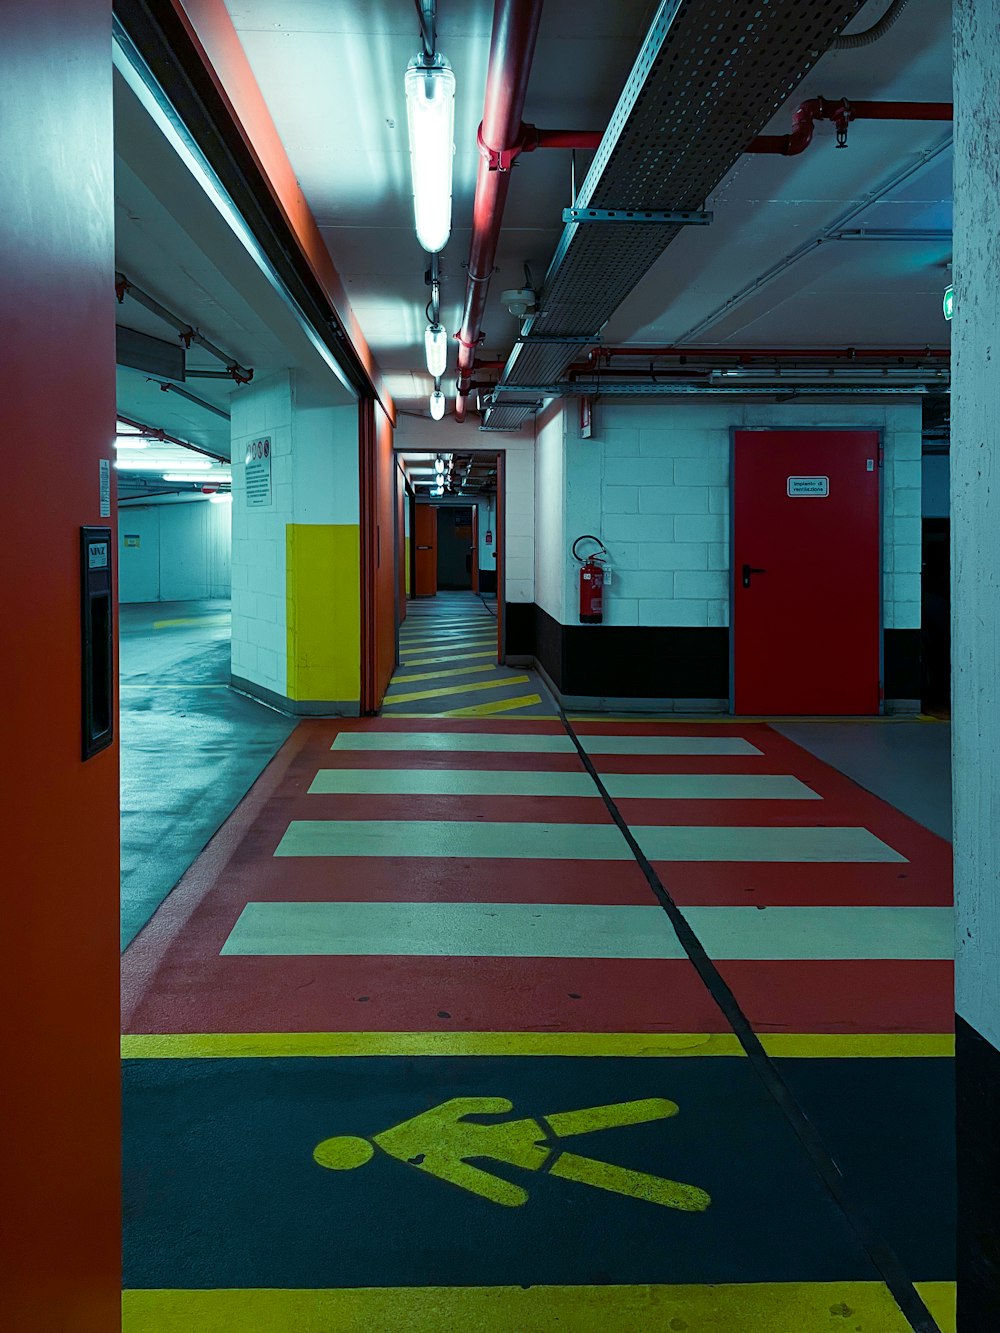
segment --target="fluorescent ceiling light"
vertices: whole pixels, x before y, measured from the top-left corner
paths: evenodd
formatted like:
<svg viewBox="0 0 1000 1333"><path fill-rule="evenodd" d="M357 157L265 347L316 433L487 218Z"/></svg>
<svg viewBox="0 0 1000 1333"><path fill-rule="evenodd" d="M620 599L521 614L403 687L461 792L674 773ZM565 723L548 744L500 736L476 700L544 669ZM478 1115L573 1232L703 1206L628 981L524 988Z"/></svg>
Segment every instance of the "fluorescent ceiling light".
<svg viewBox="0 0 1000 1333"><path fill-rule="evenodd" d="M423 55L419 54L410 62L405 77L405 86L411 157L415 226L418 239L425 250L434 254L443 249L450 237L454 144L454 114L455 76L447 60L438 53L433 56L431 63L426 63Z"/></svg>
<svg viewBox="0 0 1000 1333"><path fill-rule="evenodd" d="M232 492L217 492L208 496L209 502L215 504L232 504Z"/></svg>
<svg viewBox="0 0 1000 1333"><path fill-rule="evenodd" d="M133 459L129 458L116 460L114 465L116 469L127 471L163 471L164 469L181 468L192 470L206 471L211 469L212 463L208 460L200 460L188 461L182 458L172 457L153 459L145 457L141 459Z"/></svg>
<svg viewBox="0 0 1000 1333"><path fill-rule="evenodd" d="M231 482L231 476L227 474L209 474L180 472L176 473L168 472L162 476L163 481L180 482L192 482L202 484L219 484Z"/></svg>
<svg viewBox="0 0 1000 1333"><path fill-rule="evenodd" d="M431 418L436 421L440 421L445 416L445 397L440 389L436 389L430 396L429 403L429 407Z"/></svg>
<svg viewBox="0 0 1000 1333"><path fill-rule="evenodd" d="M114 447L118 450L146 450L149 446L149 442L144 439L135 438L126 440L120 439L116 439Z"/></svg>
<svg viewBox="0 0 1000 1333"><path fill-rule="evenodd" d="M444 375L447 367L447 355L448 351L446 330L442 325L433 323L428 325L425 331L425 352L428 371L433 378L438 379Z"/></svg>
<svg viewBox="0 0 1000 1333"><path fill-rule="evenodd" d="M443 457L439 457L435 460L434 469L437 474L442 474L445 470L445 463Z"/></svg>

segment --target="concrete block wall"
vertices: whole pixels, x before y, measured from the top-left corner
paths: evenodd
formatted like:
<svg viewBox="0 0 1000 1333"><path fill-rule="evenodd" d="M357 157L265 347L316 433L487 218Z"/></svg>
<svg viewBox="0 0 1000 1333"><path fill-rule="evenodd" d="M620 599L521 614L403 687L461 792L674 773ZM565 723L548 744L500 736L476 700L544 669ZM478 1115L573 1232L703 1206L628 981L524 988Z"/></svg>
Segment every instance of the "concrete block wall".
<svg viewBox="0 0 1000 1333"><path fill-rule="evenodd" d="M602 536L610 555L612 578L606 597L605 624L623 626L727 626L729 619L729 479L731 430L742 427L801 428L870 428L882 431L885 452L883 476L883 592L885 628L919 628L920 620L921 518L921 408L918 401L887 405L845 404L742 405L713 402L698 403L596 404L592 439L579 439L573 407L552 414L540 432L540 446L549 461L539 465L539 495L550 523L558 487L556 431L562 426L565 464L564 552L551 543L540 549L536 576L540 605L563 624L575 620L576 566L568 552L574 537L585 531Z"/></svg>
<svg viewBox="0 0 1000 1333"><path fill-rule="evenodd" d="M285 593L286 583L286 525L294 521L292 474L293 383L290 372L283 372L246 386L233 396L231 427L233 509L232 518L232 675L283 698L287 692ZM271 439L272 497L270 506L250 507L246 504L244 453L249 442L265 437Z"/></svg>

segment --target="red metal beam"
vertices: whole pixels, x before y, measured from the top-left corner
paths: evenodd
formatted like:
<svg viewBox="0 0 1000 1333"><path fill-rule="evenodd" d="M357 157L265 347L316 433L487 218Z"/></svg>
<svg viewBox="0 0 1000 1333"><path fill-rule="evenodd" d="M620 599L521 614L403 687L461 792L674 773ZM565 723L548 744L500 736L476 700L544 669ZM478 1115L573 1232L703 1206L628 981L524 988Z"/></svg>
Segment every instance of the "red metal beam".
<svg viewBox="0 0 1000 1333"><path fill-rule="evenodd" d="M464 420L470 376L481 331L511 173L499 163L517 145L522 133L522 114L542 8L542 0L495 0L493 26L482 123L478 136L484 154L480 162L473 211L473 225L468 264L468 281L462 325L458 335L458 387L455 406L456 421ZM489 154L499 161L496 169L491 169Z"/></svg>
<svg viewBox="0 0 1000 1333"><path fill-rule="evenodd" d="M836 125L839 145L846 146L848 125L856 119L869 119L915 121L950 121L953 117L952 103L933 102L873 101L855 101L843 98L835 102L819 97L804 101L793 114L792 131L787 135L767 135L754 138L744 151L748 153L778 154L788 156L796 155L804 151L812 141L815 123L820 120L830 120Z"/></svg>

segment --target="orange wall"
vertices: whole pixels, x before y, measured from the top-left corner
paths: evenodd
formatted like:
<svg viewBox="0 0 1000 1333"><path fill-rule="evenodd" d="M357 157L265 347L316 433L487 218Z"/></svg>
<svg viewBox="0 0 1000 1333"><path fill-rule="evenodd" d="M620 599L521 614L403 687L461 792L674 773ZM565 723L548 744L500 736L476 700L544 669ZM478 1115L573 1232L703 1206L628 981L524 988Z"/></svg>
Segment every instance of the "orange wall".
<svg viewBox="0 0 1000 1333"><path fill-rule="evenodd" d="M111 15L111 0L3 0L0 51L0 302L5 320L2 381L4 533L3 650L0 654L4 734L3 863L0 872L0 998L4 1030L0 1119L3 1160L0 1328L45 1333L108 1333L119 1325L118 845L118 748L81 762L79 527L100 523L98 459L113 456L115 397Z"/></svg>

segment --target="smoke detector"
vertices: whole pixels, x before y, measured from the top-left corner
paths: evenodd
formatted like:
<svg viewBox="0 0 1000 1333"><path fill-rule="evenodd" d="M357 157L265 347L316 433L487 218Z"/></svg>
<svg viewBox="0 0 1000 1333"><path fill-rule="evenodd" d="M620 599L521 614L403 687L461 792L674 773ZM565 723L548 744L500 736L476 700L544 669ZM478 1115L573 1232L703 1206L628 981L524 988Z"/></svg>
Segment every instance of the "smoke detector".
<svg viewBox="0 0 1000 1333"><path fill-rule="evenodd" d="M501 300L511 314L519 318L523 318L535 311L537 299L535 291L529 287L505 290L501 294Z"/></svg>

